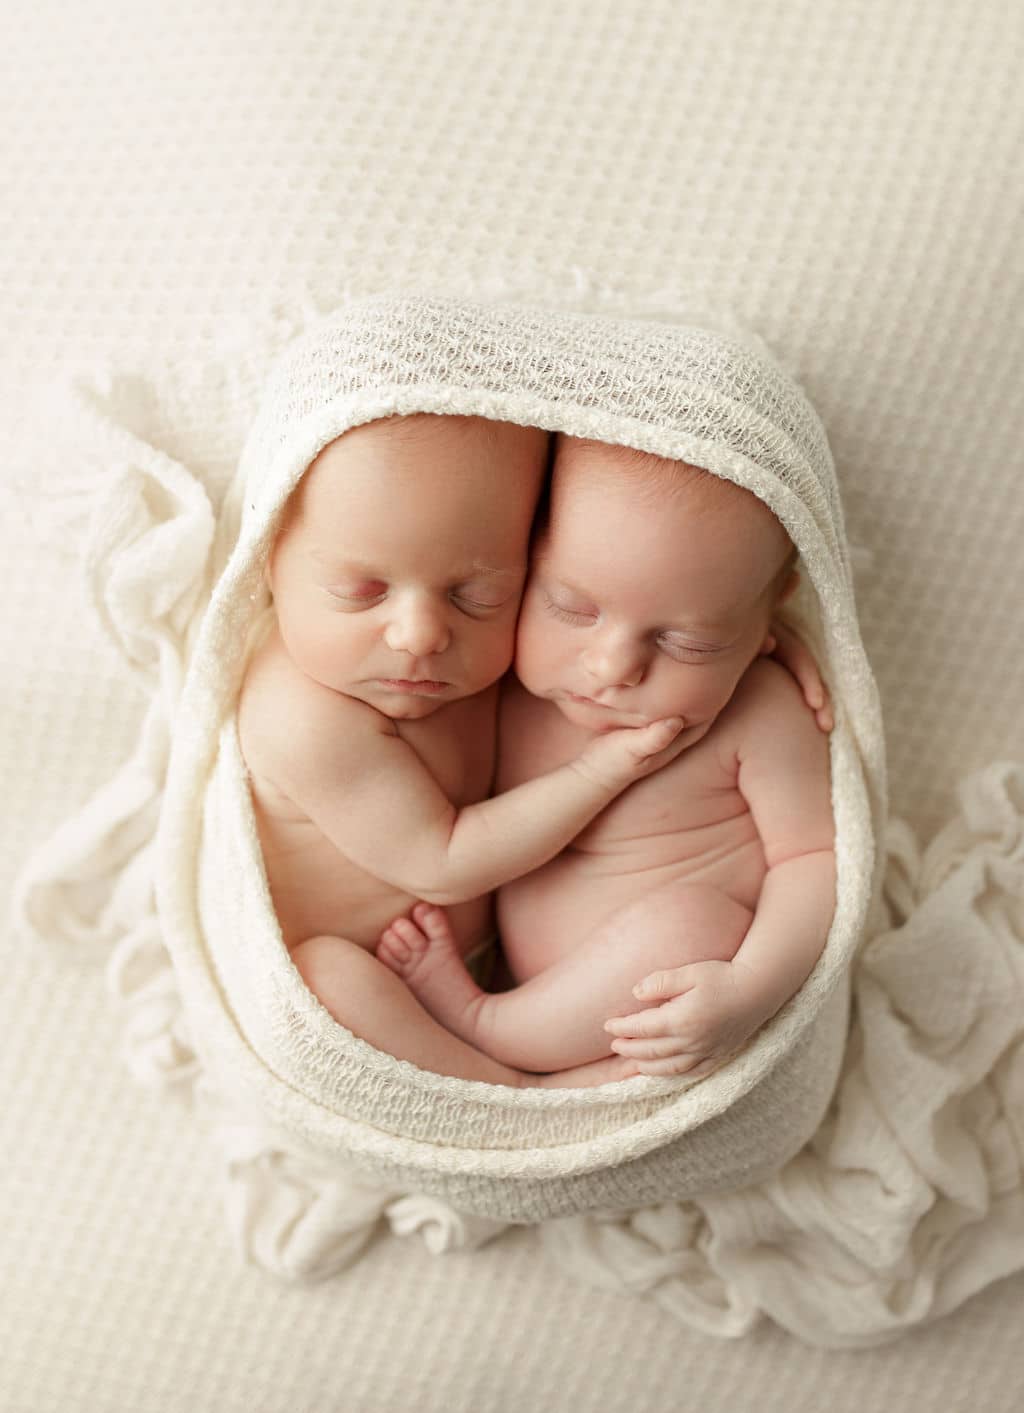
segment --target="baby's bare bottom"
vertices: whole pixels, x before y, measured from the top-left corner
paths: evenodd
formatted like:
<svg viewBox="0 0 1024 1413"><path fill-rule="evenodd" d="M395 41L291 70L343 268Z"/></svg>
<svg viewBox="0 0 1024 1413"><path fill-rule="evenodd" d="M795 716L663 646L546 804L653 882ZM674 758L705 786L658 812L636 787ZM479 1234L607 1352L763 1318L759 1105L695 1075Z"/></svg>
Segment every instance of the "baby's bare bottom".
<svg viewBox="0 0 1024 1413"><path fill-rule="evenodd" d="M495 994L483 992L470 977L450 936L442 910L421 905L413 911L413 925L394 923L378 950L429 1011L447 1030L497 1062L533 1070L558 1070L595 1061L609 1054L610 1037L603 1027L606 1020L645 1009L632 994L632 988L649 973L705 960L731 961L751 924L753 912L710 885L679 881L656 890L613 914L597 931L546 969L511 991Z"/></svg>
<svg viewBox="0 0 1024 1413"><path fill-rule="evenodd" d="M611 1082L637 1073L633 1063L618 1056L557 1074L529 1074L500 1063L457 1036L433 1019L402 980L365 949L346 939L326 935L310 938L292 947L291 958L307 986L337 1021L376 1048L431 1072L509 1086L582 1087Z"/></svg>

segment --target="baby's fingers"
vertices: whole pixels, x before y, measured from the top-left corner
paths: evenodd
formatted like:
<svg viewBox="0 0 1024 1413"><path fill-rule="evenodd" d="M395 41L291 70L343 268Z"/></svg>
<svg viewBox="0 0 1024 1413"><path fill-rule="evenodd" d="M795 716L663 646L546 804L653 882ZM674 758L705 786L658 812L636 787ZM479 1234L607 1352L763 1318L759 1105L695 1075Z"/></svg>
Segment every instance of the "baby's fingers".
<svg viewBox="0 0 1024 1413"><path fill-rule="evenodd" d="M620 1038L635 1039L668 1035L672 1033L671 1023L669 1018L660 1014L662 1008L655 1007L625 1016L612 1018L605 1022L604 1028L608 1033Z"/></svg>
<svg viewBox="0 0 1024 1413"><path fill-rule="evenodd" d="M624 1037L614 1039L611 1044L612 1051L627 1058L639 1061L661 1060L680 1055L681 1043L678 1039L669 1036L649 1039L639 1039Z"/></svg>
<svg viewBox="0 0 1024 1413"><path fill-rule="evenodd" d="M688 967L653 972L644 978L633 988L633 995L639 1000L650 1003L680 995L691 989L692 980L687 980Z"/></svg>
<svg viewBox="0 0 1024 1413"><path fill-rule="evenodd" d="M671 745L682 729L685 723L683 718L677 716L656 721L644 727L634 728L635 735L633 742L638 758L649 758L657 755Z"/></svg>
<svg viewBox="0 0 1024 1413"><path fill-rule="evenodd" d="M787 669L796 681L810 710L814 713L817 725L825 733L834 728L834 717L831 707L827 688L822 678L818 665L808 647L788 625L776 620L772 625L772 631L766 640L763 650L773 652L778 661Z"/></svg>

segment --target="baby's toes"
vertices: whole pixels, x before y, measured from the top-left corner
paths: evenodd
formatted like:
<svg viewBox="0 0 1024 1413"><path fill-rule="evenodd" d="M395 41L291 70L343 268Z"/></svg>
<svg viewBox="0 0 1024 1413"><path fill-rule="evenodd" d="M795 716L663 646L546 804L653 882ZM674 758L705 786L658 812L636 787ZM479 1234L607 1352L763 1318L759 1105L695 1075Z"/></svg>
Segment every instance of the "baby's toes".
<svg viewBox="0 0 1024 1413"><path fill-rule="evenodd" d="M424 951L428 944L428 939L423 930L407 917L402 917L395 920L391 926L391 930L397 935L400 944L411 953L416 953Z"/></svg>
<svg viewBox="0 0 1024 1413"><path fill-rule="evenodd" d="M453 941L453 935L445 910L437 905L422 902L415 905L411 912L416 924L430 942L446 942Z"/></svg>
<svg viewBox="0 0 1024 1413"><path fill-rule="evenodd" d="M399 965L409 959L409 949L403 941L393 925L385 929L381 934L376 951L377 958L386 964Z"/></svg>

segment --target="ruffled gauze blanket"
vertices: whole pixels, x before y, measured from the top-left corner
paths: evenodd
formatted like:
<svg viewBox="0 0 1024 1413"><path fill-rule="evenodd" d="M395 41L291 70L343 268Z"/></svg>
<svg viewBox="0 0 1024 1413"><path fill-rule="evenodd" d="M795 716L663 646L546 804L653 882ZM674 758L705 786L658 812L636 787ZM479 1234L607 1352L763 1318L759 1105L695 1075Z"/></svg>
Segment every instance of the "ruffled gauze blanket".
<svg viewBox="0 0 1024 1413"><path fill-rule="evenodd" d="M825 435L801 391L756 343L705 329L411 299L358 303L312 328L280 361L216 529L203 490L187 472L90 408L81 415L97 450L125 466L92 540L91 577L104 617L154 693L138 750L117 780L29 866L21 891L23 911L38 933L120 938L110 969L114 987L132 1003L131 1055L137 1069L178 1078L201 1071L228 1166L234 1227L248 1253L288 1274L322 1274L348 1261L385 1210L398 1231L425 1225L435 1246L480 1240L507 1222L566 1217L546 1228L576 1263L654 1291L684 1318L730 1333L746 1327L762 1308L809 1338L841 1343L879 1337L951 1304L1024 1257L1020 1240L994 1264L988 1246L1020 1188L1020 1140L1006 1096L1020 1093L1021 920L1005 904L1021 892L1020 802L1012 773L975 787L972 827L945 876L928 878L908 833L898 831L884 909L873 847L883 828L884 772L878 703L857 630L841 511ZM796 610L829 680L838 719L831 746L839 899L826 950L808 983L737 1059L701 1084L640 1079L591 1091L514 1091L427 1074L378 1052L337 1025L302 984L284 949L269 900L232 716L248 629L264 605L261 571L279 509L316 452L351 425L412 410L477 414L612 441L695 462L758 493L786 525L802 554L805 586ZM834 1107L823 1122L844 1060L849 973L870 912L873 938L856 972L858 1012ZM158 844L159 926L151 902L153 816L168 769ZM1006 861L992 883L979 883L993 849L990 815ZM208 584L227 560L197 635Z"/></svg>

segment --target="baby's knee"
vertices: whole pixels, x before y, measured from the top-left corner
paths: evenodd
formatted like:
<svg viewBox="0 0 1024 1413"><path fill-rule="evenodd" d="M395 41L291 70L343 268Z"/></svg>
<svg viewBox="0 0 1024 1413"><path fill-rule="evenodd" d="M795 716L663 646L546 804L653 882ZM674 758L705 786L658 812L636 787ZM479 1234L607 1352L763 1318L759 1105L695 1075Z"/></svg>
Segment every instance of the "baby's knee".
<svg viewBox="0 0 1024 1413"><path fill-rule="evenodd" d="M677 965L696 960L731 960L745 937L753 918L751 911L714 886L701 883L685 883L674 890L672 911L677 925L675 934L682 959Z"/></svg>
<svg viewBox="0 0 1024 1413"><path fill-rule="evenodd" d="M347 993L357 994L379 983L378 973L388 974L373 955L353 942L336 936L322 935L307 939L291 948L291 958L307 988L322 1000L329 997L332 1003L328 1008L333 1010L338 1000Z"/></svg>
<svg viewBox="0 0 1024 1413"><path fill-rule="evenodd" d="M291 960L308 987L315 992L319 981L334 971L338 951L343 945L338 938L330 936L315 936L293 946L290 950Z"/></svg>

